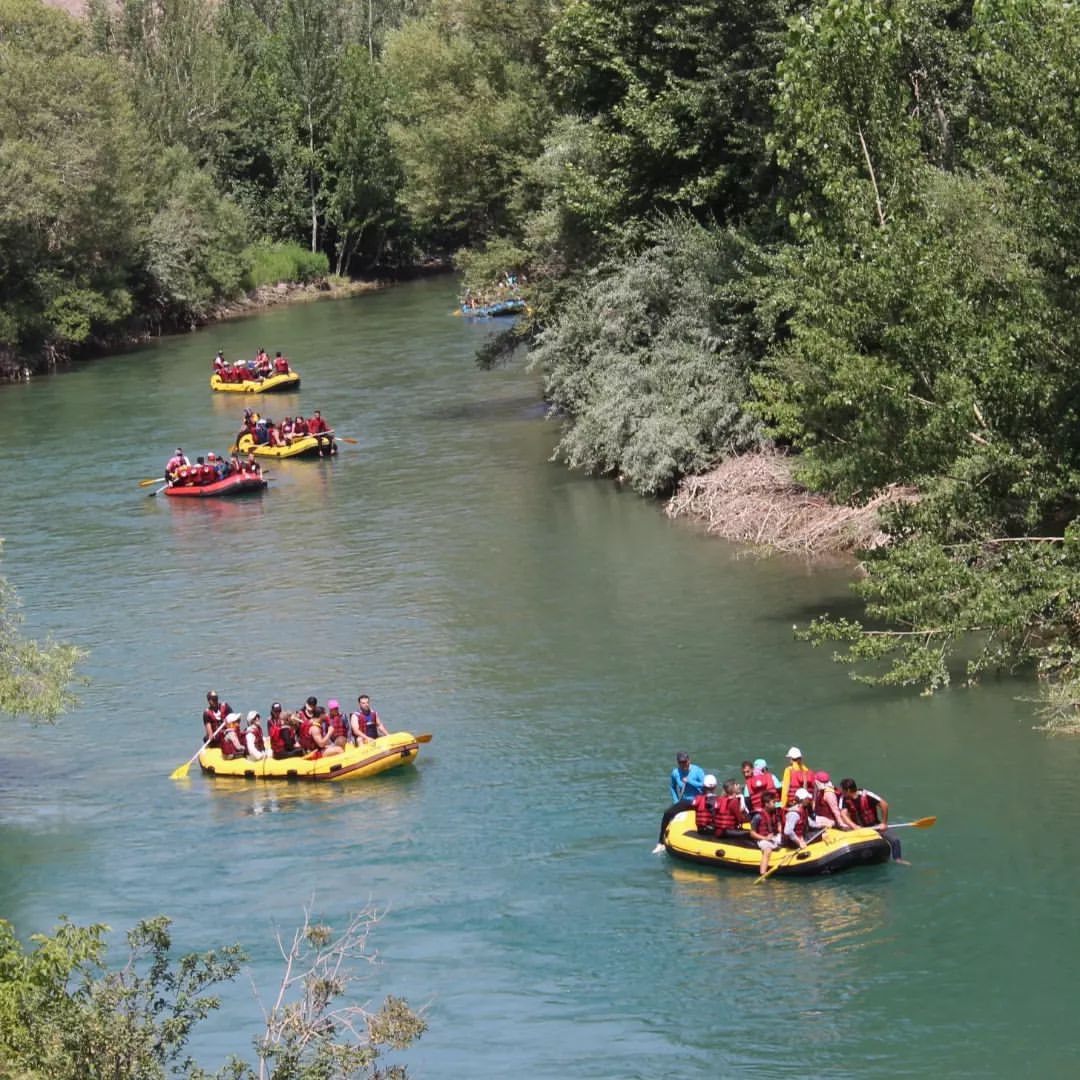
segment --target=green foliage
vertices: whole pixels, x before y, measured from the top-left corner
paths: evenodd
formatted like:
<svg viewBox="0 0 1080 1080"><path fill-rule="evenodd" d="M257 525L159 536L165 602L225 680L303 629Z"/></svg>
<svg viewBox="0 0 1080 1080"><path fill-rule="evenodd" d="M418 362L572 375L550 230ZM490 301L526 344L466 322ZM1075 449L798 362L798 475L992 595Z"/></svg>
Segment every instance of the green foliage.
<svg viewBox="0 0 1080 1080"><path fill-rule="evenodd" d="M169 154L164 170L168 175L163 204L151 220L148 231L148 269L154 284L157 303L166 309L197 318L206 314L214 302L234 296L242 289L247 267L243 253L248 231L246 216L236 204L221 195L209 175L196 168L185 152L178 150Z"/></svg>
<svg viewBox="0 0 1080 1080"><path fill-rule="evenodd" d="M195 1025L221 1006L213 988L237 978L245 959L239 947L173 957L168 919L163 916L141 922L127 935L128 953L124 966L112 969L107 962L106 926L82 927L63 921L52 935L34 935L31 948L23 948L9 923L0 920L0 1080L103 1080L120 1077L147 1080L178 1074L197 1080L311 1080L406 1077L405 1067L378 1064L383 1049L402 1050L424 1032L427 1024L400 999L389 996L376 1014L341 1001L355 977L349 963L363 959L367 928L375 917L368 913L356 917L340 936L323 926L306 923L285 953L286 963L280 996L268 1015L265 1035L256 1041L257 1066L237 1056L214 1075L202 1071L184 1053Z"/></svg>
<svg viewBox="0 0 1080 1080"><path fill-rule="evenodd" d="M0 713L26 716L51 722L77 701L71 689L77 664L86 655L81 649L49 640L42 642L23 638L19 632L22 621L18 597L14 589L4 578L0 576Z"/></svg>
<svg viewBox="0 0 1080 1080"><path fill-rule="evenodd" d="M539 66L529 58L537 43L521 37L523 25L536 33L544 22L523 19L521 13L549 6L539 0L524 0L517 5L494 4L486 0L443 0L428 17L407 23L388 37L384 62L391 87L391 137L404 169L402 200L418 226L454 243L480 239L507 226L509 196L528 161L535 155L550 118Z"/></svg>
<svg viewBox="0 0 1080 1080"><path fill-rule="evenodd" d="M245 250L243 260L248 267L246 284L250 289L285 282L307 282L326 276L329 271L328 257L320 252L313 253L297 243L275 243L260 241Z"/></svg>
<svg viewBox="0 0 1080 1080"><path fill-rule="evenodd" d="M32 951L24 951L7 922L0 923L0 1077L82 1080L111 1077L165 1077L167 1066L190 1067L180 1058L194 1025L219 1006L219 998L208 992L215 984L236 978L243 954L234 946L221 951L187 955L174 962L170 955L169 919L161 917L141 922L128 935L128 960L120 970L110 970L105 963L105 926L81 928L64 921L52 936L34 935Z"/></svg>
<svg viewBox="0 0 1080 1080"><path fill-rule="evenodd" d="M685 472L702 469L728 455L759 445L759 427L742 406L749 393L748 376L759 348L754 325L754 297L744 268L755 260L753 247L736 234L706 229L681 217L656 224L644 249L607 264L539 337L532 361L544 368L546 397L565 414L565 427L557 451L572 466L599 473L620 475L639 492L652 495L668 490Z"/></svg>

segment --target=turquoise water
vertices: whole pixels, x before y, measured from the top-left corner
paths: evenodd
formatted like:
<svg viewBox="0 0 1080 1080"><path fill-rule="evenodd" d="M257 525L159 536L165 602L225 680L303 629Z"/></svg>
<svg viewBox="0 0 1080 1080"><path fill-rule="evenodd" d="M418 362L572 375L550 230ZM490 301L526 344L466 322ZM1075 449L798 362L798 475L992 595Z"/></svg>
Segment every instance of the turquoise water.
<svg viewBox="0 0 1080 1080"><path fill-rule="evenodd" d="M243 943L264 993L276 977L275 925L291 932L306 902L332 923L371 901L385 912L365 996L395 992L426 1008L430 1031L403 1059L417 1078L530 1077L1071 1075L1080 1041L1068 1022L1074 997L1072 907L1080 885L1077 798L1080 744L1035 733L1027 684L1003 681L928 698L855 686L826 654L793 641L790 628L825 604L846 604L844 571L755 558L664 518L656 506L549 462L556 431L538 406L538 377L516 368L480 373L470 358L489 327L449 317L456 285L442 278L352 300L275 310L25 385L0 387L0 532L5 538L3 571L22 593L31 630L73 640L90 650L83 704L54 730L8 722L0 769L0 911L23 935L52 926L60 913L125 929L146 914L170 913L181 950ZM814 767L851 775L888 797L898 819L937 814L937 828L903 834L911 867L881 866L813 882L726 877L650 855L676 749L723 777L759 753L776 765L794 741ZM369 693L389 726L435 733L415 765L365 784L314 790L167 778L198 745L203 694L212 685L240 709ZM229 445L245 401L207 390L212 354L251 355L258 346L287 351L304 378L301 392L274 400L271 414L321 409L340 433L359 439L335 460L276 463L270 491L247 501L182 504L140 490L179 443L191 454ZM206 1065L247 1048L260 1016L249 982L240 980L195 1043Z"/></svg>

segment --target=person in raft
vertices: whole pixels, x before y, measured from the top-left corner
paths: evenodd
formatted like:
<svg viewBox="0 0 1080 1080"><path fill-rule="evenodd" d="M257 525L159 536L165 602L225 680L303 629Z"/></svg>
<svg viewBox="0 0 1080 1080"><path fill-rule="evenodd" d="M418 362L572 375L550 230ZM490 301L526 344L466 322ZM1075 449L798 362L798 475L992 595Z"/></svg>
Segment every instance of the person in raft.
<svg viewBox="0 0 1080 1080"><path fill-rule="evenodd" d="M282 704L275 701L271 707L268 723L268 730L272 755L274 759L284 759L292 757L303 756L304 752L299 745L296 722L292 714L284 714Z"/></svg>
<svg viewBox="0 0 1080 1080"><path fill-rule="evenodd" d="M767 873L772 852L781 847L781 815L776 806L776 791L768 788L761 796L760 807L752 816L750 822L750 837L762 852L759 870L760 876Z"/></svg>
<svg viewBox="0 0 1080 1080"><path fill-rule="evenodd" d="M341 712L339 702L335 699L331 699L327 704L326 729L329 741L342 749L348 744L349 722Z"/></svg>
<svg viewBox="0 0 1080 1080"><path fill-rule="evenodd" d="M164 476L165 480L171 483L175 478L180 468L190 466L189 460L186 456L181 448L177 447L176 451L166 464L164 472Z"/></svg>
<svg viewBox="0 0 1080 1080"><path fill-rule="evenodd" d="M327 423L322 417L320 410L315 410L308 423L308 430L309 434L318 438L319 456L332 455L336 453L336 447L331 429Z"/></svg>
<svg viewBox="0 0 1080 1080"><path fill-rule="evenodd" d="M227 725L221 737L220 749L223 757L228 760L244 757L245 753L244 743L240 730L241 717L239 713L233 712L227 716Z"/></svg>
<svg viewBox="0 0 1080 1080"><path fill-rule="evenodd" d="M781 807L785 809L795 802L794 794L799 788L812 789L815 779L815 772L804 763L801 750L793 745L787 753L788 763L783 775L780 800Z"/></svg>
<svg viewBox="0 0 1080 1080"><path fill-rule="evenodd" d="M745 835L740 827L746 819L738 784L735 780L725 781L721 793L717 794L717 778L711 774L704 777L704 793L695 797L693 804L695 812L695 823L697 831L723 838L741 837Z"/></svg>
<svg viewBox="0 0 1080 1080"><path fill-rule="evenodd" d="M358 709L350 714L349 721L349 729L350 737L358 746L388 734L387 730L382 724L377 713L371 706L370 699L367 694L360 694L357 700Z"/></svg>
<svg viewBox="0 0 1080 1080"><path fill-rule="evenodd" d="M751 814L760 808L760 801L762 793L767 790L771 790L776 794L780 792L781 784L777 777L769 770L765 759L760 757L752 763L749 777L746 771L747 762L743 762L743 774L746 781L743 790L744 805L747 813Z"/></svg>
<svg viewBox="0 0 1080 1080"><path fill-rule="evenodd" d="M704 793L705 772L702 768L691 763L689 754L685 751L679 751L676 756L676 767L672 770L670 778L670 790L672 805L666 810L661 823L658 841L653 850L654 855L664 851L663 837L668 825L673 817L684 810L693 808L695 797Z"/></svg>
<svg viewBox="0 0 1080 1080"><path fill-rule="evenodd" d="M273 369L275 374L288 374L290 370L289 362L287 358L282 355L281 351L277 351L273 363Z"/></svg>
<svg viewBox="0 0 1080 1080"><path fill-rule="evenodd" d="M260 723L261 717L257 711L251 710L247 715L247 725L244 730L244 738L246 755L249 760L257 761L272 757L270 751L266 748L263 731Z"/></svg>
<svg viewBox="0 0 1080 1080"><path fill-rule="evenodd" d="M889 843L894 861L909 865L902 857L901 843L895 836L887 831L889 805L887 801L868 789L860 789L853 778L843 778L840 783L841 795L841 807L855 826L876 829Z"/></svg>
<svg viewBox="0 0 1080 1080"><path fill-rule="evenodd" d="M225 363L223 351L219 350L216 354L213 361L213 372L220 377L225 366Z"/></svg>
<svg viewBox="0 0 1080 1080"><path fill-rule="evenodd" d="M227 702L223 703L219 701L219 696L215 690L209 690L206 695L207 704L202 715L202 719L204 726L204 740L210 748L220 746L220 734L216 732L232 710Z"/></svg>

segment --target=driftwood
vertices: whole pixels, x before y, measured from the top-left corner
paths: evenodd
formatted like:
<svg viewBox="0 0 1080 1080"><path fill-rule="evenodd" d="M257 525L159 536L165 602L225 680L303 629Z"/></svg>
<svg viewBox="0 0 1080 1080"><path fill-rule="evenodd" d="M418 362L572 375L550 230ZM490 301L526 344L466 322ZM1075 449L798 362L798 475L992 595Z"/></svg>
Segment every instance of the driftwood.
<svg viewBox="0 0 1080 1080"><path fill-rule="evenodd" d="M780 451L770 450L734 457L709 472L684 479L664 509L670 518L689 516L703 523L709 533L733 541L765 546L779 551L816 555L846 553L878 547L888 541L880 522L879 510L885 505L918 498L914 488L891 485L860 506L838 505L822 495L810 492L793 480L790 459Z"/></svg>

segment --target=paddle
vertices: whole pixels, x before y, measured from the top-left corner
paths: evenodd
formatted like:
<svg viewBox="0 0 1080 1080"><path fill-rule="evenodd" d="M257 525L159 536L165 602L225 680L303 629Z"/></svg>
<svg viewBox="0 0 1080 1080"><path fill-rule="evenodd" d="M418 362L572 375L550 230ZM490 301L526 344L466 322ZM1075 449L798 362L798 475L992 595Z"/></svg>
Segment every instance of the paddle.
<svg viewBox="0 0 1080 1080"><path fill-rule="evenodd" d="M935 826L937 820L936 816L928 816L915 821L902 823L890 824L886 828L890 830L903 827L928 828Z"/></svg>
<svg viewBox="0 0 1080 1080"><path fill-rule="evenodd" d="M168 487L168 483L164 483L161 487L154 490L148 493L148 497L154 497L162 491L167 487Z"/></svg>
<svg viewBox="0 0 1080 1080"><path fill-rule="evenodd" d="M145 487L165 482L166 477L158 477L156 478L144 479L139 481L138 486Z"/></svg>
<svg viewBox="0 0 1080 1080"><path fill-rule="evenodd" d="M778 862L769 868L765 874L759 875L755 883L759 883L767 879L777 870L789 864L796 855L801 851L806 850L805 848L795 848L788 854L786 858ZM822 829L807 840L807 847L822 835L826 830Z"/></svg>
<svg viewBox="0 0 1080 1080"><path fill-rule="evenodd" d="M191 765L203 750L206 749L226 725L227 721L224 719L210 737L185 764L177 767L170 775L170 779L176 780L186 777Z"/></svg>
<svg viewBox="0 0 1080 1080"><path fill-rule="evenodd" d="M432 741L433 737L433 733L422 733L424 734L415 735L413 740L419 743L428 743Z"/></svg>

